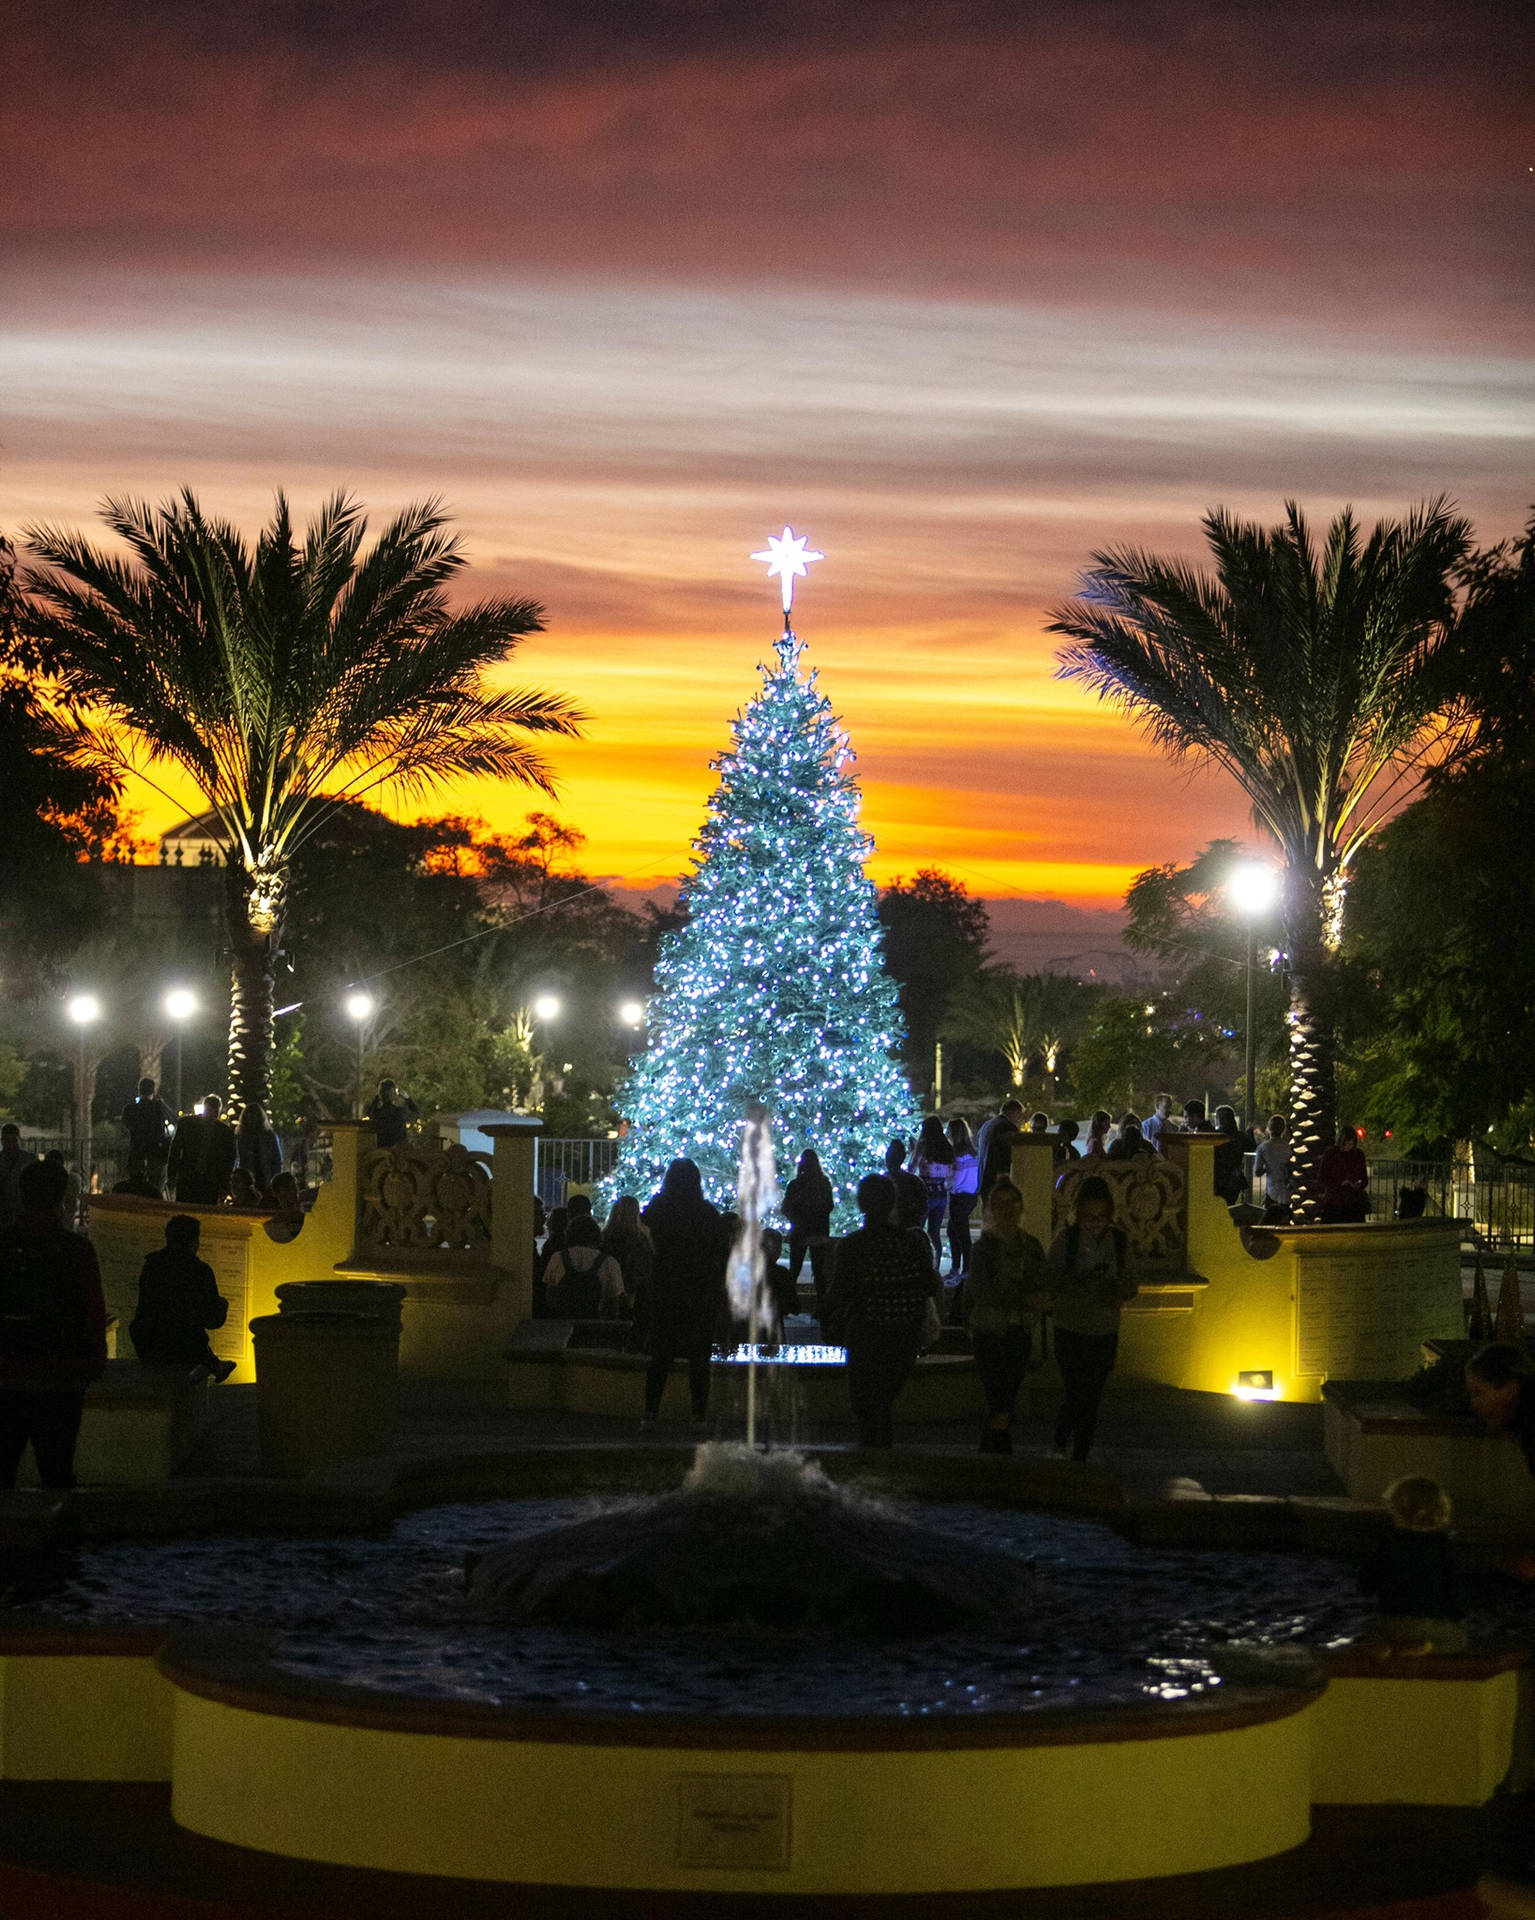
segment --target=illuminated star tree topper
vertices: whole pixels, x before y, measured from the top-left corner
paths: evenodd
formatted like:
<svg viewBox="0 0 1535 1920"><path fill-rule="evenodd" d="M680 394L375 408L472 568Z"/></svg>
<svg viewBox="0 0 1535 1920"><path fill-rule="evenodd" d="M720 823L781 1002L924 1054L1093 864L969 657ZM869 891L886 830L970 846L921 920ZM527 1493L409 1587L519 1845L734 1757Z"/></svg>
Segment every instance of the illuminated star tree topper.
<svg viewBox="0 0 1535 1920"><path fill-rule="evenodd" d="M684 1155L699 1163L711 1199L734 1205L744 1126L753 1111L771 1115L772 1139L791 1164L807 1146L818 1152L846 1223L859 1176L880 1169L888 1139L912 1126L911 1096L895 1056L901 1027L895 988L886 971L874 888L864 869L872 845L858 824L860 802L848 739L813 673L800 672L800 646L786 619L794 581L818 555L788 528L755 558L784 580L785 628L755 696L734 722L732 746L713 763L719 781L694 848L694 870L682 884L686 923L663 941L648 1046L615 1099L629 1126L608 1192L653 1193L670 1159Z"/></svg>
<svg viewBox="0 0 1535 1920"><path fill-rule="evenodd" d="M789 629L789 617L792 604L794 578L807 575L807 564L824 559L824 554L814 550L807 551L807 538L795 535L787 525L780 536L769 536L767 548L750 555L754 561L767 564L770 581L776 574L781 577L785 631Z"/></svg>

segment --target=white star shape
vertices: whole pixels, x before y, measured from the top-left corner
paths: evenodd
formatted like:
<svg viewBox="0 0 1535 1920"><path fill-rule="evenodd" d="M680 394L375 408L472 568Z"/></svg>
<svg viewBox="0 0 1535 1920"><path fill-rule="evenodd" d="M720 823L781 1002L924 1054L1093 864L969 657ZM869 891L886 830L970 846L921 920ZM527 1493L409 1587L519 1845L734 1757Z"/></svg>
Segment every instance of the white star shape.
<svg viewBox="0 0 1535 1920"><path fill-rule="evenodd" d="M824 559L822 552L807 550L807 538L793 535L792 529L786 526L781 537L769 536L767 549L750 555L754 561L767 563L769 580L776 575L781 576L783 609L787 617L792 604L794 577L806 575L807 563Z"/></svg>

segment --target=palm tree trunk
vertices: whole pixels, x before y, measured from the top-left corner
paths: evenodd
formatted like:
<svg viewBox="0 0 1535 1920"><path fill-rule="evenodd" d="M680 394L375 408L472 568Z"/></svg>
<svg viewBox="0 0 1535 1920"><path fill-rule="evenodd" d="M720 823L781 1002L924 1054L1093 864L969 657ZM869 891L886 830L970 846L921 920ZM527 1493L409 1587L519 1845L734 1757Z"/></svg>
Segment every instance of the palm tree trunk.
<svg viewBox="0 0 1535 1920"><path fill-rule="evenodd" d="M1291 1065L1290 1138L1292 1153L1292 1217L1300 1222L1319 1218L1315 1176L1321 1157L1337 1139L1335 1072L1335 1034L1326 964L1319 951L1307 972L1292 972L1290 984L1290 1059Z"/></svg>
<svg viewBox="0 0 1535 1920"><path fill-rule="evenodd" d="M231 997L227 1071L229 1096L236 1105L256 1105L269 1112L274 1041L275 966L285 917L287 872L251 873L233 863L228 869L227 922L231 955Z"/></svg>

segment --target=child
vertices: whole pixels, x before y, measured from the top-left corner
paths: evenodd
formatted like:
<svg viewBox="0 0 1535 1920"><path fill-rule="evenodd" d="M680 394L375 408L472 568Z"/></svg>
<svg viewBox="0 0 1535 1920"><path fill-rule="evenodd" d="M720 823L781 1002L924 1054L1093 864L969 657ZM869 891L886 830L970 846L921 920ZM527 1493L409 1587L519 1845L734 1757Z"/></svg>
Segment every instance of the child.
<svg viewBox="0 0 1535 1920"><path fill-rule="evenodd" d="M1467 1644L1463 1621L1466 1609L1455 1545L1450 1537L1451 1500L1436 1481L1417 1475L1399 1478L1383 1496L1393 1524L1361 1573L1361 1589L1376 1600L1380 1611L1366 1629L1365 1640L1384 1658L1393 1652L1407 1656L1462 1652Z"/></svg>

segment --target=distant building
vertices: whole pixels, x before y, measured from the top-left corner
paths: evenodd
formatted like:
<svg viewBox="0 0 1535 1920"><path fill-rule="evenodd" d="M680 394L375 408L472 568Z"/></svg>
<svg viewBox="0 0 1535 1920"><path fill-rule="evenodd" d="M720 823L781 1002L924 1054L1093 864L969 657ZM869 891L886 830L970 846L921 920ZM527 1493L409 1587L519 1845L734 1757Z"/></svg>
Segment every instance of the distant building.
<svg viewBox="0 0 1535 1920"><path fill-rule="evenodd" d="M206 812L195 816L189 816L166 831L159 840L159 865L164 866L218 867L224 864L227 841L222 825L214 814Z"/></svg>

